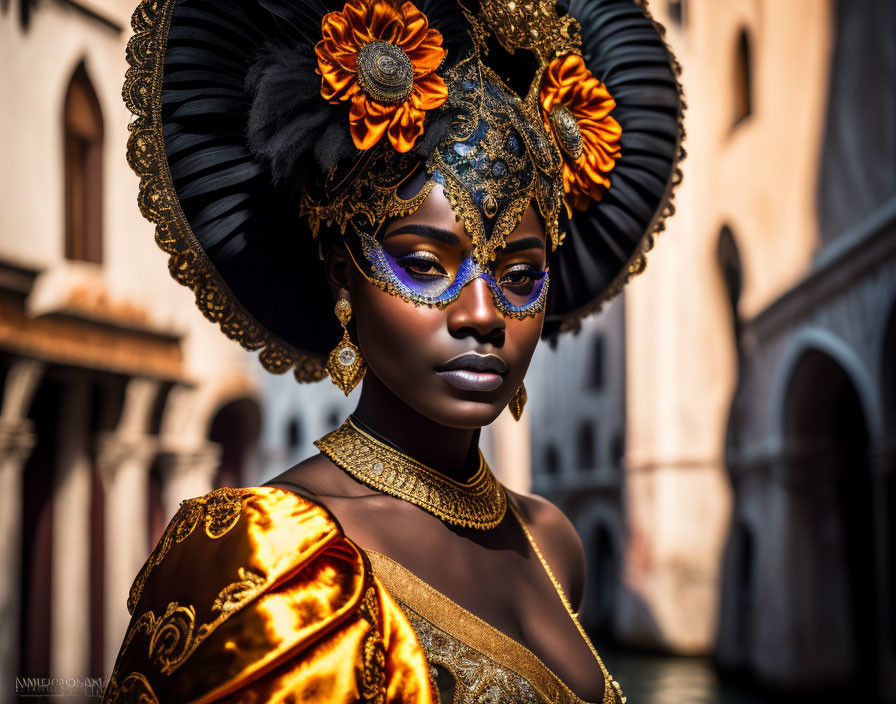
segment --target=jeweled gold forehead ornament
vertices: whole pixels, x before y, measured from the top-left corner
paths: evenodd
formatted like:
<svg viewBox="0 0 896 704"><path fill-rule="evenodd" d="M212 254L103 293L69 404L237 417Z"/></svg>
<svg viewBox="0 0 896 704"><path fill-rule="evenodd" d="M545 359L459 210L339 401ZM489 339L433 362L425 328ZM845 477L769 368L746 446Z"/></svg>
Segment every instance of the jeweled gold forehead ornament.
<svg viewBox="0 0 896 704"><path fill-rule="evenodd" d="M389 219L410 215L420 206L434 184L441 184L472 239L475 258L483 264L494 258L531 203L539 210L552 250L563 242L559 224L561 206L582 209L609 186L608 174L619 155L619 125L609 114L615 105L606 90L581 62L579 26L571 16L559 17L549 0L521 3L484 1L480 17L470 17L474 36L474 52L443 71L444 54L442 34L428 27L428 20L411 2L394 3L387 0L348 0L342 11L328 14L323 20L322 37L316 48L322 96L331 102L350 101L350 129L355 145L364 152L349 175L330 172L316 195L303 194L301 209L316 234L322 225L336 226L344 235L349 221L360 231L371 233ZM507 51L529 50L538 57L538 68L525 95L516 95L482 61L483 39L490 32ZM406 157L423 133L425 121L438 113L453 115L450 133L430 153L425 165L430 178L420 192L404 200L398 193L420 161Z"/></svg>

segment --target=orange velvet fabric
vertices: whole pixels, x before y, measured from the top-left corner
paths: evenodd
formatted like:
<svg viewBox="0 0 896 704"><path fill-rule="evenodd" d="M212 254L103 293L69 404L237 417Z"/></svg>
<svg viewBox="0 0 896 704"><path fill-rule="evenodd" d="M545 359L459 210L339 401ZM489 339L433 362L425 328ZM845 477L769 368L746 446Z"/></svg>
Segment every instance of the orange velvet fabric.
<svg viewBox="0 0 896 704"><path fill-rule="evenodd" d="M551 130L550 113L557 106L564 105L574 116L583 140L583 151L576 160L564 153L564 193L568 206L585 211L593 199L599 201L610 185L609 173L621 155L620 141L622 129L610 113L617 105L605 86L588 70L581 56L569 54L552 61L545 70L540 87L540 97L546 128Z"/></svg>
<svg viewBox="0 0 896 704"><path fill-rule="evenodd" d="M407 619L380 583L373 577L366 556L344 536L324 509L287 491L269 487L221 490L184 502L135 581L129 601L132 618L103 702L287 702L332 703L372 701L394 704L431 704L438 700L432 690L425 656Z"/></svg>
<svg viewBox="0 0 896 704"><path fill-rule="evenodd" d="M423 131L425 112L444 104L448 93L444 80L435 73L445 54L440 33L429 27L427 18L410 2L399 4L386 0L348 0L342 11L327 13L322 22L323 39L315 47L318 60L318 70L322 77L321 96L330 102L351 101L349 118L351 135L356 148L363 150L373 147L385 134L394 148L400 152L408 152ZM413 66L413 87L407 100L399 104L380 102L365 94L358 81L357 56L362 47L375 40L385 41L402 49Z"/></svg>

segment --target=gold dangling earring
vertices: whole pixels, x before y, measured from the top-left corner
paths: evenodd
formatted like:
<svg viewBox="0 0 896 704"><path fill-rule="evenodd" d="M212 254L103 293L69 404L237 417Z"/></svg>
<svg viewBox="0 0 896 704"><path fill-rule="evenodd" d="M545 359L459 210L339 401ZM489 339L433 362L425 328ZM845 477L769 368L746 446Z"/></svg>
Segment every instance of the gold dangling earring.
<svg viewBox="0 0 896 704"><path fill-rule="evenodd" d="M527 400L527 394L524 383L521 382L510 402L508 407L513 418L517 421L519 421Z"/></svg>
<svg viewBox="0 0 896 704"><path fill-rule="evenodd" d="M335 385L339 387L347 397L363 377L366 370L366 365L359 348L352 343L348 334L347 327L352 315L351 303L345 298L341 298L336 302L335 313L344 331L342 340L330 354L326 366L326 370Z"/></svg>

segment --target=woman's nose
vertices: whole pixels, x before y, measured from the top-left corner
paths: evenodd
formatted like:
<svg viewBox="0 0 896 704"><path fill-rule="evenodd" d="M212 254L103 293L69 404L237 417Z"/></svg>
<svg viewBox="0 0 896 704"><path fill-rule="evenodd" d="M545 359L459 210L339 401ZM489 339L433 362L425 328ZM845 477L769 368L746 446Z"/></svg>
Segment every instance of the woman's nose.
<svg viewBox="0 0 896 704"><path fill-rule="evenodd" d="M503 334L506 326L505 318L496 305L491 291L486 281L480 277L467 284L461 291L459 297L447 307L449 331L456 337L471 335L481 339L493 339Z"/></svg>

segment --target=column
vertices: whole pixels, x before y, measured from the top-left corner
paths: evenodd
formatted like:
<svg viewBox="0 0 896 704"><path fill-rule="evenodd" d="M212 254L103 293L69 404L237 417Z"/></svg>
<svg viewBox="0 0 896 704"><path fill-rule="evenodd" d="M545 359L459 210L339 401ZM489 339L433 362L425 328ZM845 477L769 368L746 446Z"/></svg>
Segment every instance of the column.
<svg viewBox="0 0 896 704"><path fill-rule="evenodd" d="M104 677L110 675L130 619L127 600L132 583L147 558L149 470L157 451L157 439L148 435L154 405L159 388L157 383L146 379L133 379L128 383L120 421L116 430L101 437L98 444L98 459L105 492L105 504L104 657Z"/></svg>
<svg viewBox="0 0 896 704"><path fill-rule="evenodd" d="M183 500L203 495L214 489L213 483L215 474L220 464L221 448L218 444L209 442L199 447L188 449L170 450L161 455L159 464L162 483L162 502L166 520L170 520Z"/></svg>
<svg viewBox="0 0 896 704"><path fill-rule="evenodd" d="M53 476L52 565L52 608L50 664L52 677L84 677L99 674L89 672L90 632L90 521L92 469L88 443L89 389L86 377L75 377L65 388L60 407Z"/></svg>
<svg viewBox="0 0 896 704"><path fill-rule="evenodd" d="M21 570L22 472L36 441L32 422L25 417L43 371L43 365L33 360L22 360L13 364L7 375L0 413L0 562L4 571L0 584L0 684L0 702L11 702L13 698L13 685L19 663L19 622Z"/></svg>
<svg viewBox="0 0 896 704"><path fill-rule="evenodd" d="M22 471L36 441L31 421L26 419L13 420L0 418L0 562L4 567L3 577L0 581L0 680L3 684L0 690L0 702L11 701L14 679L19 662L19 636L21 564Z"/></svg>

